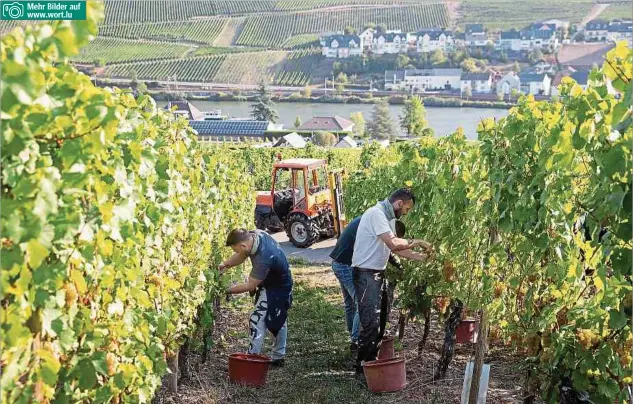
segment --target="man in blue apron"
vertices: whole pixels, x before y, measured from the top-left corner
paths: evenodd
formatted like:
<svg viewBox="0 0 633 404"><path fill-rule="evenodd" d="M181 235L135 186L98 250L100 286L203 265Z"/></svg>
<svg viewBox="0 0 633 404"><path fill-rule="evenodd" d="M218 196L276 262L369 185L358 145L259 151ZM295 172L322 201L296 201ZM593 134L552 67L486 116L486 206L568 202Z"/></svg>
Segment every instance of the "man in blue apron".
<svg viewBox="0 0 633 404"><path fill-rule="evenodd" d="M274 366L283 366L286 352L287 326L287 312L292 303L292 290L293 282L287 258L278 243L269 235L262 230L249 231L245 229L234 229L229 234L226 241L226 245L232 248L235 253L218 267L220 272L243 263L249 257L253 266L247 282L230 287L227 291L228 294L237 294L257 290L255 308L250 318L250 342L248 353L257 354L261 352L265 335L267 330L273 334L274 338L272 357Z"/></svg>

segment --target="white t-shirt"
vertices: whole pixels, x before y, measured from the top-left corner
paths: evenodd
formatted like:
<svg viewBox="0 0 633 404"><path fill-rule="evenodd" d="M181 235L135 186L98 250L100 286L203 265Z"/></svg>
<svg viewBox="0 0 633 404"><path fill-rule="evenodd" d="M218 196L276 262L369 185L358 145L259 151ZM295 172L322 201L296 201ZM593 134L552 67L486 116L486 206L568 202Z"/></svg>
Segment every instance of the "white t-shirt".
<svg viewBox="0 0 633 404"><path fill-rule="evenodd" d="M381 207L377 205L367 210L362 216L356 235L352 260L352 266L361 268L377 270L385 270L390 253L390 249L378 236L385 233L395 233L395 220L389 221L386 216Z"/></svg>

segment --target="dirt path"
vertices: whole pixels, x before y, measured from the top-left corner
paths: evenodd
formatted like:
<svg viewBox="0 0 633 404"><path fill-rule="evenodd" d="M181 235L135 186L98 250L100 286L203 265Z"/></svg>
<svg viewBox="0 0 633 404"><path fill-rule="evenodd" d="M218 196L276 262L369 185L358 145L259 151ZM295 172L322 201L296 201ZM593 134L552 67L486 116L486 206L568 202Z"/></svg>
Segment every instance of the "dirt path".
<svg viewBox="0 0 633 404"><path fill-rule="evenodd" d="M430 380L440 355L443 336L441 323L434 316L426 349L421 356L417 356L417 344L422 332L421 324L413 322L407 326L404 341L396 343L397 355L407 357L407 388L397 393L374 395L354 378L339 284L331 270L324 266L292 266L295 282L293 307L289 313L289 330L286 367L269 371L267 386L259 389L241 387L229 384L227 354L234 352L244 352L248 339L248 316L252 306L250 299L245 296L223 304L217 315L217 322L213 337L214 345L207 363L201 363L199 354L191 357L191 378L181 382L178 394L169 394L163 389L157 396L157 403L302 403L370 403L374 404L401 403L459 403L466 363L474 355L471 345L456 345L454 359L444 379L435 383ZM492 346L486 361L492 365L487 403L492 404L520 403L522 377L515 368L516 358L503 347ZM387 332L394 332L397 324L397 310L393 309ZM265 353L269 353L271 340L267 337Z"/></svg>
<svg viewBox="0 0 633 404"><path fill-rule="evenodd" d="M226 25L217 37L213 44L214 46L223 47L228 47L235 44L244 27L246 21L246 17L239 17L235 18L230 18Z"/></svg>
<svg viewBox="0 0 633 404"><path fill-rule="evenodd" d="M610 4L596 4L594 5L593 5L590 11L586 17L582 20L581 25L584 26L590 21L597 18L609 5Z"/></svg>

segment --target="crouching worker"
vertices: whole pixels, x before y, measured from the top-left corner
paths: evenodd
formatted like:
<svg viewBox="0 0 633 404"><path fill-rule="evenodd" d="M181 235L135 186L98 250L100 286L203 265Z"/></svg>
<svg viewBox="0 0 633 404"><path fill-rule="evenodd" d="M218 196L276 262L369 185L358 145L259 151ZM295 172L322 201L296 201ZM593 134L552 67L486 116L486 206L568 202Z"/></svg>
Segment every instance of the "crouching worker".
<svg viewBox="0 0 633 404"><path fill-rule="evenodd" d="M255 308L250 317L250 337L249 354L260 354L267 329L274 335L272 358L272 366L283 366L286 352L287 326L287 312L292 303L292 290L293 282L287 258L278 243L267 233L259 230L251 231L242 228L232 230L227 237L226 245L232 248L235 253L218 267L221 273L227 269L239 265L249 257L253 266L247 282L230 287L227 291L228 294L239 294L256 290Z"/></svg>

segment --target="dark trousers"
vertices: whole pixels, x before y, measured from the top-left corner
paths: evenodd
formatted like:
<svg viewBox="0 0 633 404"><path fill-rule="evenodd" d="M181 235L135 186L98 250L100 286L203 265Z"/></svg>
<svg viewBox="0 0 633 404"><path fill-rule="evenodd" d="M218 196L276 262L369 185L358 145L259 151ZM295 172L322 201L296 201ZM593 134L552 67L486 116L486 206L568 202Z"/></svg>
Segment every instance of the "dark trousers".
<svg viewBox="0 0 633 404"><path fill-rule="evenodd" d="M376 359L378 351L379 319L379 313L381 298L381 290L384 279L383 274L384 271L377 271L367 270L360 268L353 268L353 278L360 320L359 346L357 360L357 365L359 365L364 361L371 361Z"/></svg>

